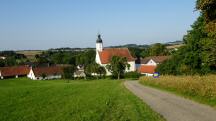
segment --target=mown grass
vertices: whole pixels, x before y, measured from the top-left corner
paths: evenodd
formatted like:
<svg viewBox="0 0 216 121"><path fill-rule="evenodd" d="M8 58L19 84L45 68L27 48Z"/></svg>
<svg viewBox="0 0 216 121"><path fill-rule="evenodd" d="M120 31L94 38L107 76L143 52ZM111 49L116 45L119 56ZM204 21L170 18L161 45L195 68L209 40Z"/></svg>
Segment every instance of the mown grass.
<svg viewBox="0 0 216 121"><path fill-rule="evenodd" d="M23 78L21 79L16 79L0 80L0 121L163 121L164 119L154 112L145 104L131 93L123 86L122 81L107 80L83 81L72 81L69 83L63 80L47 81L35 81Z"/></svg>
<svg viewBox="0 0 216 121"><path fill-rule="evenodd" d="M154 87L168 91L184 97L189 98L198 102L210 105L211 106L216 108L216 75L210 75L206 76L161 76L160 78L146 77L141 77L140 79L140 83L141 83L148 86Z"/></svg>

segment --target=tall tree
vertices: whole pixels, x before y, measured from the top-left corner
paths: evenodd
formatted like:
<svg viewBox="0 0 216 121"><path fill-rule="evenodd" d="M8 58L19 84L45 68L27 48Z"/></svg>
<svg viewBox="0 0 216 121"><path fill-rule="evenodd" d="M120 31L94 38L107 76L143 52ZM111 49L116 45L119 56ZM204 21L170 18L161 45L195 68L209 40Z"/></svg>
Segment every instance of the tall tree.
<svg viewBox="0 0 216 121"><path fill-rule="evenodd" d="M209 64L207 65L215 69L216 67L216 0L197 0L197 4L196 8L199 10L201 10L201 12L204 18L205 26L205 31L208 32L208 37L203 40L203 57L205 57L205 62Z"/></svg>
<svg viewBox="0 0 216 121"><path fill-rule="evenodd" d="M105 77L106 73L106 71L105 67L101 66L99 66L97 70L98 75L99 73L100 78Z"/></svg>
<svg viewBox="0 0 216 121"><path fill-rule="evenodd" d="M192 26L192 30L188 31L187 35L184 36L184 40L185 46L180 49L177 53L173 55L172 59L168 61L163 64L159 65L158 70L162 72L160 73L171 74L193 74L197 73L204 74L208 73L212 71L216 71L216 18L216 0L198 0L197 3L197 10L201 10L201 14L199 18L197 20ZM166 66L169 66L173 68L169 68ZM175 66L173 62L177 64Z"/></svg>
<svg viewBox="0 0 216 121"><path fill-rule="evenodd" d="M63 70L63 77L66 79L73 79L74 77L74 73L77 69L76 66L72 65L71 66L65 67ZM68 81L69 83L69 80Z"/></svg>
<svg viewBox="0 0 216 121"><path fill-rule="evenodd" d="M197 3L196 8L199 10L201 10L201 12L204 16L205 23L206 25L205 24L206 29L209 33L209 35L214 37L215 39L216 37L216 0L197 0Z"/></svg>
<svg viewBox="0 0 216 121"><path fill-rule="evenodd" d="M110 64L109 64L106 66L108 70L112 73L113 76L118 78L119 80L124 74L126 69L130 67L130 65L128 63L126 58L119 57L117 56L113 56L111 60Z"/></svg>

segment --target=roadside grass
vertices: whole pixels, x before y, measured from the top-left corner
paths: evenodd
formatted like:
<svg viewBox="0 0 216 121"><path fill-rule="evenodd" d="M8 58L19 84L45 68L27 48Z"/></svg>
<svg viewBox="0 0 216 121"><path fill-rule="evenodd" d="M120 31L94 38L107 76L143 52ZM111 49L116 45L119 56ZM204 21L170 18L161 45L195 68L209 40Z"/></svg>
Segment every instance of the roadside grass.
<svg viewBox="0 0 216 121"><path fill-rule="evenodd" d="M85 80L77 81L72 81L68 83L64 80L39 81L35 81L24 78L20 78L18 79L14 79L0 80L0 121L164 121L164 119L159 115L151 110L150 107L143 103L140 99L135 96L124 87L122 81L112 80L101 80L83 81Z"/></svg>
<svg viewBox="0 0 216 121"><path fill-rule="evenodd" d="M140 79L140 83L145 85L157 88L163 90L171 92L184 97L187 98L191 99L198 102L209 105L215 108L216 108L216 75L209 75L207 76L161 76L160 78L146 77L141 77Z"/></svg>

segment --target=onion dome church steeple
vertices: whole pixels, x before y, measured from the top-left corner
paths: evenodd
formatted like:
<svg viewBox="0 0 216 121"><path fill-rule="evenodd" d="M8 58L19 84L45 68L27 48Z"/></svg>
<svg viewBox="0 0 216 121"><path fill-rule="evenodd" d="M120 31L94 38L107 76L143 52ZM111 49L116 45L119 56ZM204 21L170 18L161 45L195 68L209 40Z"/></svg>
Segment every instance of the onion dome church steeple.
<svg viewBox="0 0 216 121"><path fill-rule="evenodd" d="M101 35L99 33L98 36L96 43L103 43L101 37Z"/></svg>
<svg viewBox="0 0 216 121"><path fill-rule="evenodd" d="M96 41L96 51L100 51L100 53L103 49L103 42L101 38L101 36L102 35L98 34L98 37Z"/></svg>

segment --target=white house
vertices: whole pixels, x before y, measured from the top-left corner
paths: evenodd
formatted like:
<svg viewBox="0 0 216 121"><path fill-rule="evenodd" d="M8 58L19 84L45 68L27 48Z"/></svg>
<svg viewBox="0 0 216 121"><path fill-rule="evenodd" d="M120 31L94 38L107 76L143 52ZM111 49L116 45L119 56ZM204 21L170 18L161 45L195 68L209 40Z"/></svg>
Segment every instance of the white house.
<svg viewBox="0 0 216 121"><path fill-rule="evenodd" d="M116 56L125 57L130 65L130 68L125 70L127 71L125 72L129 72L136 71L135 58L132 57L128 49L129 48L103 48L103 42L101 38L101 35L98 35L98 38L96 42L96 60L95 58L96 63L97 63L102 66L105 67L106 71L107 71L107 75L111 75L111 73L106 69L106 65L109 64L113 56Z"/></svg>
<svg viewBox="0 0 216 121"><path fill-rule="evenodd" d="M54 66L52 67L41 67L31 68L29 74L28 73L27 77L33 80L37 80L48 79L58 79L62 78L63 73L63 69L62 67Z"/></svg>
<svg viewBox="0 0 216 121"><path fill-rule="evenodd" d="M141 59L141 64L138 70L141 74L143 74L147 76L153 76L153 72L154 74L156 67L157 69L158 64L160 64L166 60L169 59L169 56L150 56L152 57L147 57L143 59Z"/></svg>
<svg viewBox="0 0 216 121"><path fill-rule="evenodd" d="M84 67L83 65L79 65L78 64L77 69L74 73L74 77L77 78L85 78L86 76L85 72Z"/></svg>
<svg viewBox="0 0 216 121"><path fill-rule="evenodd" d="M0 59L5 60L7 58L4 56L0 56Z"/></svg>

